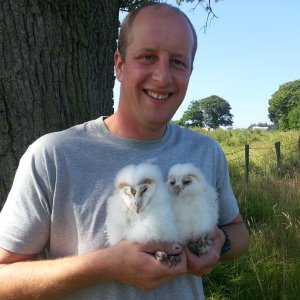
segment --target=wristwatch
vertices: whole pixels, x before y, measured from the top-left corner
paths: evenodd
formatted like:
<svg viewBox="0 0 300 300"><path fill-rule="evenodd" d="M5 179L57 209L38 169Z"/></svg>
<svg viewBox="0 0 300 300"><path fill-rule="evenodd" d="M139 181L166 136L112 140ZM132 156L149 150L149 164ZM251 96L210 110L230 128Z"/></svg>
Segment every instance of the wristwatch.
<svg viewBox="0 0 300 300"><path fill-rule="evenodd" d="M227 252L231 249L231 243L230 238L227 232L224 228L220 227L218 228L223 232L225 237L225 241L223 246L221 250L220 256L221 256Z"/></svg>

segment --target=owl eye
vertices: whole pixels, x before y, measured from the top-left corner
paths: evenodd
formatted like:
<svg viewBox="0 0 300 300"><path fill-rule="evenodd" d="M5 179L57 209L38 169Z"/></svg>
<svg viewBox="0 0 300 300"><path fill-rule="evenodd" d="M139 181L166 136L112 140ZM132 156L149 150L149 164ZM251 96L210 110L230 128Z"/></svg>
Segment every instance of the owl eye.
<svg viewBox="0 0 300 300"><path fill-rule="evenodd" d="M144 186L141 191L141 195L142 195L147 191L148 187L146 186Z"/></svg>
<svg viewBox="0 0 300 300"><path fill-rule="evenodd" d="M174 186L175 185L175 181L170 181L170 185Z"/></svg>
<svg viewBox="0 0 300 300"><path fill-rule="evenodd" d="M183 185L189 185L191 182L191 180L183 180Z"/></svg>

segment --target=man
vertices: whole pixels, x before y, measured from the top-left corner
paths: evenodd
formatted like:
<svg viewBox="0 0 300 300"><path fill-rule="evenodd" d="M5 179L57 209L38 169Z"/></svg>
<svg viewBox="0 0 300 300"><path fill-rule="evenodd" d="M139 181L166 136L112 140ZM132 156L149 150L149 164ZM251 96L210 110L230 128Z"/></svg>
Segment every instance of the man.
<svg viewBox="0 0 300 300"><path fill-rule="evenodd" d="M116 76L121 83L119 107L116 113L107 118L100 118L58 133L52 133L41 138L31 145L21 160L12 189L0 217L0 299L204 299L201 276L210 273L220 257L221 249L228 251L220 258L225 259L234 258L242 254L248 246L248 234L241 217L229 183L226 161L220 148L211 138L168 124L184 98L192 70L193 58L197 44L195 32L187 17L176 8L166 4L155 4L139 9L126 18L121 30L119 48L115 55ZM213 247L209 252L198 257L191 253L188 249L177 244L157 244L141 245L123 241L111 247L106 248L105 229L105 214L106 202L113 189L114 177L118 170L125 165L144 161L153 162L161 167L165 176L172 165L181 162L191 162L201 168L208 181L218 189L220 205L220 229L216 228L209 237L213 242ZM174 267L158 262L152 255L157 249L180 257L180 262ZM47 259L40 258L42 252Z"/></svg>

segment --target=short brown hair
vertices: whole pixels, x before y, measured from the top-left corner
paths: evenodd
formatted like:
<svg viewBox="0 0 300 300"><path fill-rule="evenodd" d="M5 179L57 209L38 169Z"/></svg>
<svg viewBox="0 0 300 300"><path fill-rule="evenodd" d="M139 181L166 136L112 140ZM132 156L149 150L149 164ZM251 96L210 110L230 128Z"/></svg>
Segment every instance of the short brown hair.
<svg viewBox="0 0 300 300"><path fill-rule="evenodd" d="M195 30L191 22L184 12L183 13L180 9L169 4L165 3L151 2L151 1L146 4L135 9L128 14L123 21L120 29L118 41L118 50L120 53L122 60L125 61L126 51L129 44L129 36L132 25L139 12L145 8L151 6L162 6L171 8L174 11L178 13L184 17L187 21L190 26L191 30L192 30L194 43L193 42L192 55L192 61L191 67L193 67L193 63L197 48L197 35Z"/></svg>

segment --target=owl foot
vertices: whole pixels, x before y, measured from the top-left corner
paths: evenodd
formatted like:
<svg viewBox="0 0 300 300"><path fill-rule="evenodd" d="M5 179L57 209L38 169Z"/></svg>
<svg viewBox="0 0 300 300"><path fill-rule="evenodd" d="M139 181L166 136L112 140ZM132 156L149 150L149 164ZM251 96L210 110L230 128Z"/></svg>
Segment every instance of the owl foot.
<svg viewBox="0 0 300 300"><path fill-rule="evenodd" d="M168 259L168 257L167 253L166 253L162 251L156 251L154 254L155 258L162 263L167 263Z"/></svg>
<svg viewBox="0 0 300 300"><path fill-rule="evenodd" d="M164 264L169 264L171 268L172 267L175 267L180 261L180 257L178 256L169 255L166 253L162 251L156 251L154 255L157 260Z"/></svg>
<svg viewBox="0 0 300 300"><path fill-rule="evenodd" d="M212 245L212 241L207 239L207 235L205 235L198 240L196 241L191 241L188 243L188 247L191 252L198 256L207 252L211 249Z"/></svg>
<svg viewBox="0 0 300 300"><path fill-rule="evenodd" d="M180 261L180 256L169 255L168 258L171 267L175 267Z"/></svg>

